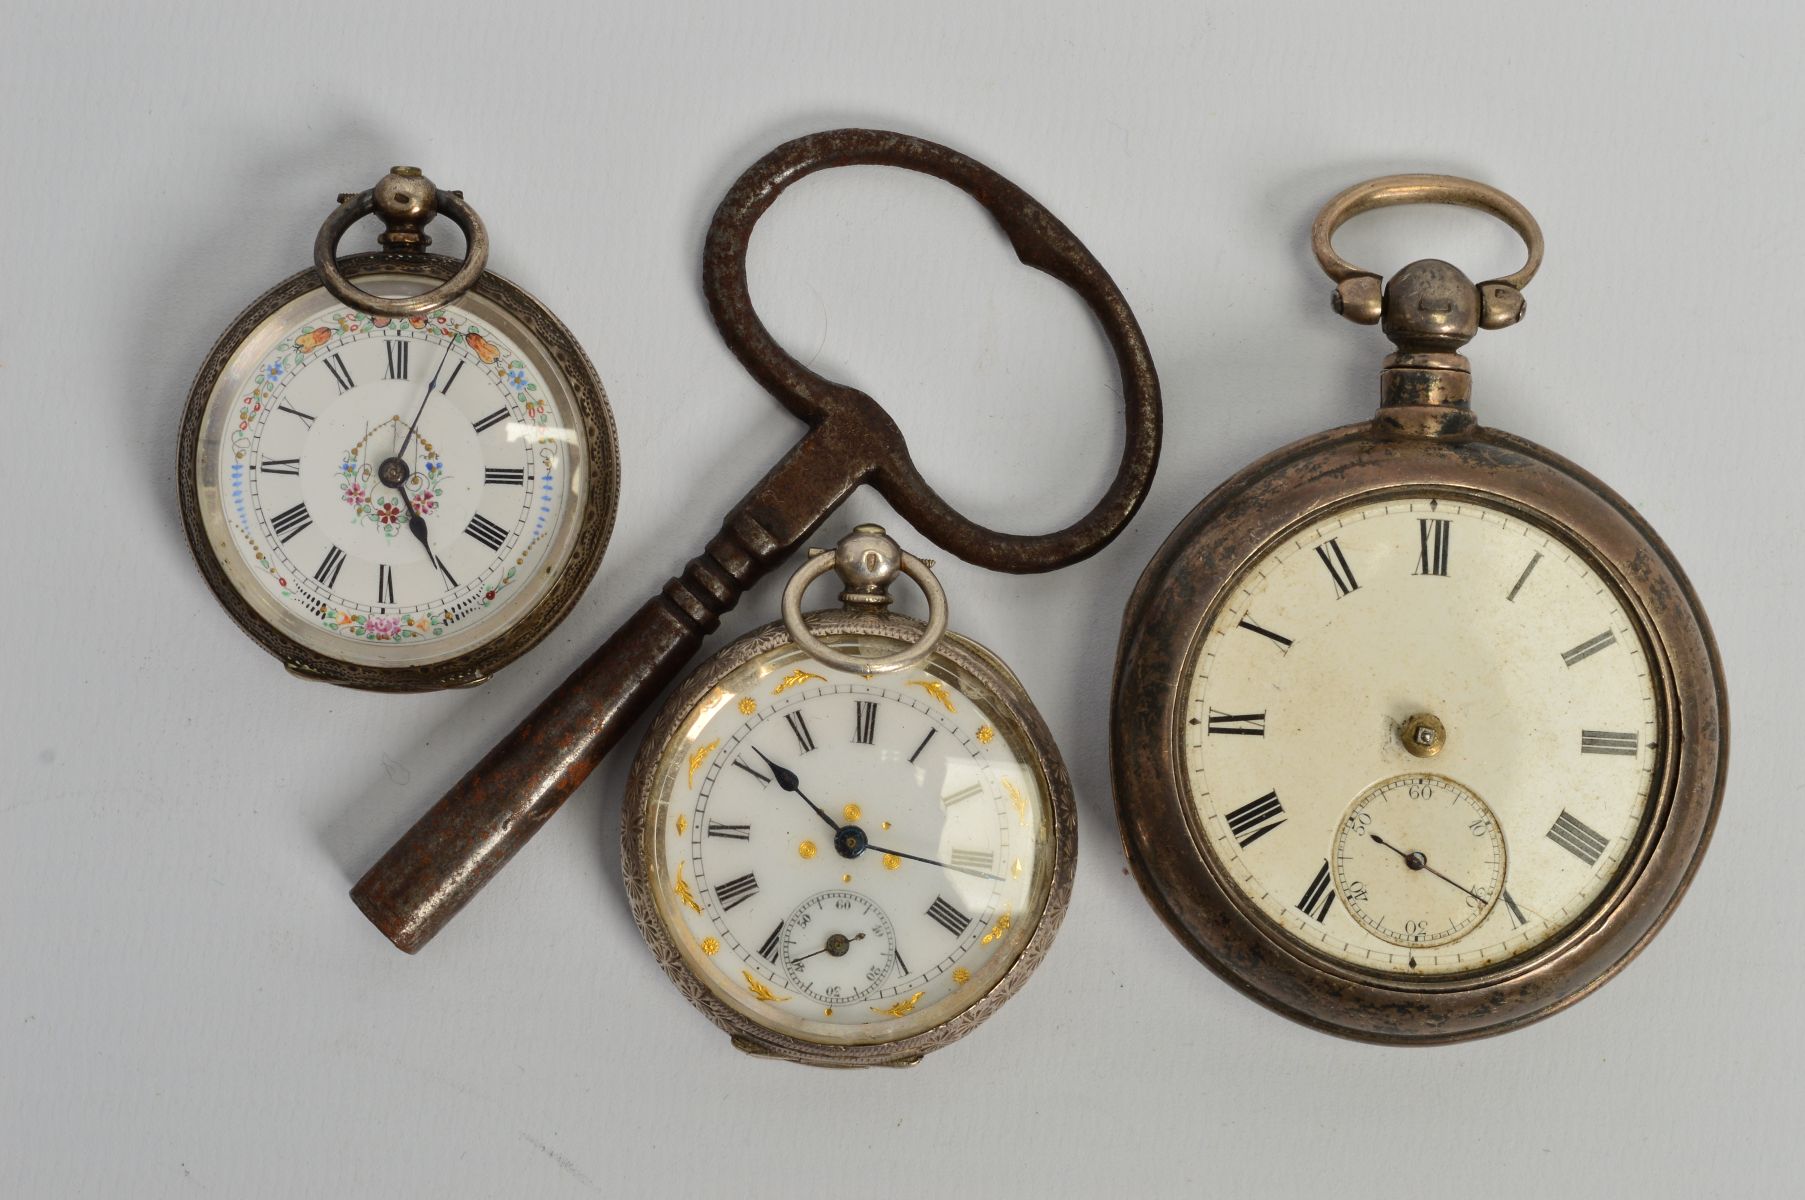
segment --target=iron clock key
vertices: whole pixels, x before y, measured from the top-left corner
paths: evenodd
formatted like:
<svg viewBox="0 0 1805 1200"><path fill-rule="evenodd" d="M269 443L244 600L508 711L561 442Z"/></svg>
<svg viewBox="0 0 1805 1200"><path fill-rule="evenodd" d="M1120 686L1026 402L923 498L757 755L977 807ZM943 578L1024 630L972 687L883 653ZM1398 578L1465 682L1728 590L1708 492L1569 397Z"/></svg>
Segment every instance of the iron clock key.
<svg viewBox="0 0 1805 1200"><path fill-rule="evenodd" d="M927 563L905 553L878 527L864 524L799 569L784 594L783 618L727 646L677 689L659 713L632 766L623 822L622 865L638 927L674 984L744 1051L822 1066L906 1065L968 1033L1016 990L1050 944L1068 901L1076 853L1076 814L1068 777L1047 729L1017 679L982 646L946 629L944 597ZM889 611L891 584L902 573L919 583L931 601L926 625ZM802 614L801 593L827 570L839 573L841 609ZM887 849L882 842L939 849L933 856ZM803 795L805 776L809 812L783 793Z"/></svg>
<svg viewBox="0 0 1805 1200"><path fill-rule="evenodd" d="M220 338L192 386L184 419L178 474L185 530L202 574L238 626L301 677L380 691L415 691L478 684L537 643L567 614L597 569L611 529L619 485L613 418L595 370L566 328L532 296L486 269L489 234L461 193L439 190L413 167L397 167L369 191L344 195L315 240L315 266L286 279L251 305ZM380 251L339 260L336 246L353 223L371 214L384 222ZM462 262L430 253L426 225L442 214L461 227L468 246Z"/></svg>
<svg viewBox="0 0 1805 1200"><path fill-rule="evenodd" d="M1183 944L1232 985L1290 1017L1341 1035L1394 1043L1444 1042L1513 1030L1579 1000L1622 969L1675 909L1703 854L1721 803L1727 757L1727 706L1719 658L1698 599L1673 556L1633 508L1598 479L1551 451L1478 422L1465 344L1481 330L1515 325L1542 254L1542 232L1524 206L1492 187L1448 176L1410 175L1371 180L1335 196L1315 221L1312 248L1336 286L1334 309L1355 323L1380 324L1397 349L1384 363L1376 416L1279 449L1219 486L1173 532L1142 574L1124 615L1112 701L1112 773L1127 857L1149 901ZM1496 215L1524 238L1529 257L1516 274L1475 285L1453 265L1432 259L1408 264L1386 284L1337 255L1331 236L1349 216L1385 205L1460 204Z"/></svg>

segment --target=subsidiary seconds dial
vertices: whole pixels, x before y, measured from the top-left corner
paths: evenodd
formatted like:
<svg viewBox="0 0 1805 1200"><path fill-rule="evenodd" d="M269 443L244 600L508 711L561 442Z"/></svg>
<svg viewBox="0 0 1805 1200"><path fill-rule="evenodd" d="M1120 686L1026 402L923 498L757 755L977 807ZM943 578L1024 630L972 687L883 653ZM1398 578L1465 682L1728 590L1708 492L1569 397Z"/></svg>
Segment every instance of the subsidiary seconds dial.
<svg viewBox="0 0 1805 1200"><path fill-rule="evenodd" d="M1343 821L1335 841L1331 878L1348 911L1364 928L1387 942L1403 947L1438 946L1460 938L1483 921L1499 898L1506 869L1504 838L1489 807L1468 789L1442 776L1419 775L1389 778L1360 795Z"/></svg>
<svg viewBox="0 0 1805 1200"><path fill-rule="evenodd" d="M898 967L895 929L889 917L875 901L850 890L832 890L813 896L797 907L784 922L780 936L781 964L791 986L823 1005L843 1004L872 997Z"/></svg>

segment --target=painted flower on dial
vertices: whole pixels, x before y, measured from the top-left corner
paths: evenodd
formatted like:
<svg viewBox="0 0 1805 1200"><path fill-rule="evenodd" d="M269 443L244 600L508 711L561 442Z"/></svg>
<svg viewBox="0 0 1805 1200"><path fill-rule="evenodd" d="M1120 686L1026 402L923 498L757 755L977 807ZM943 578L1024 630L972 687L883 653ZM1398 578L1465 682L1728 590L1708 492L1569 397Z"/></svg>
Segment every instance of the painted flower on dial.
<svg viewBox="0 0 1805 1200"><path fill-rule="evenodd" d="M367 635L376 640L391 640L400 635L403 627L403 621L400 617L372 615L365 618L364 629Z"/></svg>
<svg viewBox="0 0 1805 1200"><path fill-rule="evenodd" d="M511 387L517 391L523 389L527 383L525 371L518 369L512 369L506 372L506 380Z"/></svg>
<svg viewBox="0 0 1805 1200"><path fill-rule="evenodd" d="M472 330L465 334L465 344L476 353L481 362L485 365L492 365L500 355L500 350L477 332Z"/></svg>
<svg viewBox="0 0 1805 1200"><path fill-rule="evenodd" d="M359 509L367 502L368 496L360 484L353 482L343 488L343 500L354 509Z"/></svg>
<svg viewBox="0 0 1805 1200"><path fill-rule="evenodd" d="M375 508L375 517L382 525L389 526L397 524L401 518L401 509L392 502L385 502Z"/></svg>
<svg viewBox="0 0 1805 1200"><path fill-rule="evenodd" d="M415 512L421 515L428 515L436 509L437 499L435 493L429 490L420 492L412 497Z"/></svg>

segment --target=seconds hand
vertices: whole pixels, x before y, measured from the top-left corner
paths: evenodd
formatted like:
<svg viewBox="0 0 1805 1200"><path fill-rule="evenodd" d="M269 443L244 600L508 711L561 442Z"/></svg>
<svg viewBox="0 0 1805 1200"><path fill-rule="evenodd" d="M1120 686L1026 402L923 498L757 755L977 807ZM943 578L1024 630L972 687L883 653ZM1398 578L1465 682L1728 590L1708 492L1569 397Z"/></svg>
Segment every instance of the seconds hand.
<svg viewBox="0 0 1805 1200"><path fill-rule="evenodd" d="M792 965L799 963L822 953L831 953L836 945L832 937L827 944L817 950L790 960ZM849 938L842 935L834 935L840 939L840 950L836 957L843 956L850 942L864 939L866 935L863 931Z"/></svg>
<svg viewBox="0 0 1805 1200"><path fill-rule="evenodd" d="M1371 839L1376 843L1399 854L1411 869L1423 869L1466 894L1483 905L1487 903L1486 899L1440 872L1428 864L1427 857L1420 852L1405 852L1389 844L1376 834L1371 834Z"/></svg>

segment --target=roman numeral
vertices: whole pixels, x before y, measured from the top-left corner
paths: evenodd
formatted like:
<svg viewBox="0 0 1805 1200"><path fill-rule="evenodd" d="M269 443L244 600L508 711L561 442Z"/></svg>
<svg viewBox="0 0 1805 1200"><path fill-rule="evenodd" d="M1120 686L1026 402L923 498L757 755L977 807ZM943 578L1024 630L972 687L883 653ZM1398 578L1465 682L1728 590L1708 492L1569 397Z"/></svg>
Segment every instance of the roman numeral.
<svg viewBox="0 0 1805 1200"><path fill-rule="evenodd" d="M940 801L944 810L980 794L983 789L981 783L975 783L959 791L942 797Z"/></svg>
<svg viewBox="0 0 1805 1200"><path fill-rule="evenodd" d="M1243 849L1284 823L1284 810L1275 792L1270 792L1224 815L1231 834Z"/></svg>
<svg viewBox="0 0 1805 1200"><path fill-rule="evenodd" d="M942 897L937 897L925 914L931 918L956 937L962 934L971 923L971 918Z"/></svg>
<svg viewBox="0 0 1805 1200"><path fill-rule="evenodd" d="M1317 547L1315 551L1321 561L1330 574L1338 592L1338 598L1347 595L1359 587L1349 564L1336 538L1330 538L1324 544Z"/></svg>
<svg viewBox="0 0 1805 1200"><path fill-rule="evenodd" d="M769 934L759 949L759 954L770 962L776 962L784 922L780 921L777 925Z"/></svg>
<svg viewBox="0 0 1805 1200"><path fill-rule="evenodd" d="M391 605L395 603L392 569L388 564L379 564L378 572L377 603L381 605Z"/></svg>
<svg viewBox="0 0 1805 1200"><path fill-rule="evenodd" d="M475 429L479 433L486 431L495 425L505 420L508 415L508 409L502 408L472 423Z"/></svg>
<svg viewBox="0 0 1805 1200"><path fill-rule="evenodd" d="M324 364L335 379L341 394L351 389L355 386L354 382L340 355L334 354L323 359Z"/></svg>
<svg viewBox="0 0 1805 1200"><path fill-rule="evenodd" d="M449 586L454 589L459 586L457 581L447 567L442 559L435 556L433 560L435 565Z"/></svg>
<svg viewBox="0 0 1805 1200"><path fill-rule="evenodd" d="M1414 574L1447 577L1448 571L1450 520L1433 518L1419 518L1419 537L1420 541L1419 558Z"/></svg>
<svg viewBox="0 0 1805 1200"><path fill-rule="evenodd" d="M1610 841L1563 809L1546 836L1578 857L1588 865L1594 865L1607 847Z"/></svg>
<svg viewBox="0 0 1805 1200"><path fill-rule="evenodd" d="M1319 923L1324 922L1336 893L1330 887L1329 863L1325 860L1298 905L1299 909Z"/></svg>
<svg viewBox="0 0 1805 1200"><path fill-rule="evenodd" d="M271 527L280 542L284 543L311 525L311 517L304 502L297 504L274 517L271 521Z"/></svg>
<svg viewBox="0 0 1805 1200"><path fill-rule="evenodd" d="M504 528L479 513L471 519L464 532L491 550L498 550L507 539L508 533Z"/></svg>
<svg viewBox="0 0 1805 1200"><path fill-rule="evenodd" d="M285 404L278 405L278 411L287 412L302 420L307 427L311 429L315 419L313 415L304 413Z"/></svg>
<svg viewBox="0 0 1805 1200"><path fill-rule="evenodd" d="M1616 639L1614 632L1608 630L1564 652L1561 656L1568 667L1572 667L1579 662L1614 644Z"/></svg>
<svg viewBox="0 0 1805 1200"><path fill-rule="evenodd" d="M717 822L710 820L707 826L707 836L713 838L748 841L750 834L750 824L734 824Z"/></svg>
<svg viewBox="0 0 1805 1200"><path fill-rule="evenodd" d="M453 371L439 390L442 395L448 393L464 364L464 360L460 358L455 362ZM478 426L479 431L488 426Z"/></svg>
<svg viewBox="0 0 1805 1200"><path fill-rule="evenodd" d="M765 775L758 770L750 766L740 758L736 757L733 761L733 765L757 779L762 785L768 785L773 781L770 777Z"/></svg>
<svg viewBox="0 0 1805 1200"><path fill-rule="evenodd" d="M723 911L728 911L743 903L757 893L759 886L754 873L749 872L715 888L715 896Z"/></svg>
<svg viewBox="0 0 1805 1200"><path fill-rule="evenodd" d="M319 567L313 576L328 589L334 587L345 560L345 554L339 547L331 546Z"/></svg>
<svg viewBox="0 0 1805 1200"><path fill-rule="evenodd" d="M1632 732L1606 732L1590 730L1581 730L1581 753L1609 755L1635 756L1638 752L1637 735Z"/></svg>
<svg viewBox="0 0 1805 1200"><path fill-rule="evenodd" d="M1293 640L1278 634L1255 623L1249 619L1244 618L1237 623L1239 628L1245 629L1265 637L1287 650L1292 646Z"/></svg>
<svg viewBox="0 0 1805 1200"><path fill-rule="evenodd" d="M931 728L913 753L909 756L908 760L911 764L915 763L918 758L931 740L937 731Z"/></svg>
<svg viewBox="0 0 1805 1200"><path fill-rule="evenodd" d="M1528 923L1527 919L1523 912L1509 892L1505 890L1501 894L1500 898L1506 907L1511 919L1513 928L1519 928Z"/></svg>
<svg viewBox="0 0 1805 1200"><path fill-rule="evenodd" d="M1209 709L1208 730L1209 734L1222 734L1256 736L1263 736L1266 713L1232 714L1213 709Z"/></svg>
<svg viewBox="0 0 1805 1200"><path fill-rule="evenodd" d="M385 346L387 357L387 372L384 379L395 380L406 380L409 376L409 355L410 341L404 338L388 341Z"/></svg>
<svg viewBox="0 0 1805 1200"><path fill-rule="evenodd" d="M786 722L799 743L801 749L801 753L805 754L815 749L815 744L801 712L792 712L785 714Z"/></svg>
<svg viewBox="0 0 1805 1200"><path fill-rule="evenodd" d="M991 872L995 866L995 854L991 851L954 848L950 853L949 862L954 867L983 872Z"/></svg>
<svg viewBox="0 0 1805 1200"><path fill-rule="evenodd" d="M875 737L875 729L878 707L876 701L856 701L855 726L855 742L862 744L873 744Z"/></svg>
<svg viewBox="0 0 1805 1200"><path fill-rule="evenodd" d="M1535 552L1507 595L1507 602L1513 602L1532 572L1543 556L1541 552Z"/></svg>
<svg viewBox="0 0 1805 1200"><path fill-rule="evenodd" d="M515 469L485 468L484 483L488 485L506 485L519 486L525 484L525 469L513 468Z"/></svg>
<svg viewBox="0 0 1805 1200"><path fill-rule="evenodd" d="M280 475L299 476L299 459L263 459L257 468L267 475Z"/></svg>

